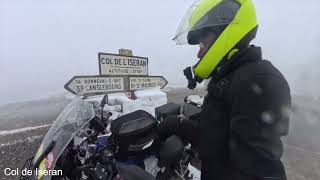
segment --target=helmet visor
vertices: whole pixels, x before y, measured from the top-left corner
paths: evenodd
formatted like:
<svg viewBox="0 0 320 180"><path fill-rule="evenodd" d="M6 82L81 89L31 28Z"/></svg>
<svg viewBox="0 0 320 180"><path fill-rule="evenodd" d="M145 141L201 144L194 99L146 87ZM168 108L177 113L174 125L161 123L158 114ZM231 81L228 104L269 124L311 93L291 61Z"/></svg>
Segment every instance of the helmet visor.
<svg viewBox="0 0 320 180"><path fill-rule="evenodd" d="M184 16L178 27L175 35L173 39L178 45L188 44L198 44L196 38L200 35L202 31L210 31L214 32L218 37L223 29L222 29L232 22L240 6L237 2L233 1L213 0L198 0L193 3Z"/></svg>

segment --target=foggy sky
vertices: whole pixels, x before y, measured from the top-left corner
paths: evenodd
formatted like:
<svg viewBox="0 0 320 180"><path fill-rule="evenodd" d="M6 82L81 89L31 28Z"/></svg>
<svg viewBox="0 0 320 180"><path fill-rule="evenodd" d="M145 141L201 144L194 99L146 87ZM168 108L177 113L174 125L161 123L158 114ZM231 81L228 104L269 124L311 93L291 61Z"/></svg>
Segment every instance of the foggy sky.
<svg viewBox="0 0 320 180"><path fill-rule="evenodd" d="M134 55L141 56L149 58L149 75L163 75L169 82L169 86L186 86L186 81L181 70L196 63L197 46L178 46L171 40L180 21L185 12L192 2L191 0L164 0L160 1L144 0L96 0L92 1L70 0L54 0L49 1L37 0L24 1L20 0L0 0L0 80L2 84L0 91L0 104L38 98L63 93L63 85L75 75L99 75L98 62L98 52L117 53L119 48L125 48L132 49ZM318 0L295 1L289 0L255 0L260 25L257 38L253 43L263 47L263 56L281 70L288 80L294 93L319 96L320 88L314 84L319 79L320 57L320 21L318 20L320 3Z"/></svg>

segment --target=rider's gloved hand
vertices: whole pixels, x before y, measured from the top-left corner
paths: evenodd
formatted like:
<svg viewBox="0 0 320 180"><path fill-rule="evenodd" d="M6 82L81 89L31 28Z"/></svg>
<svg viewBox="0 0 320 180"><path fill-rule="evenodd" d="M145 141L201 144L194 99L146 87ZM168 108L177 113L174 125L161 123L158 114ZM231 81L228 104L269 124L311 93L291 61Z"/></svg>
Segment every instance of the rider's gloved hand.
<svg viewBox="0 0 320 180"><path fill-rule="evenodd" d="M157 132L160 139L164 140L170 136L174 134L178 134L179 130L180 132L181 124L181 118L177 116L169 116L165 118L164 118L160 124L158 125Z"/></svg>
<svg viewBox="0 0 320 180"><path fill-rule="evenodd" d="M199 135L200 131L199 126L199 122L196 120L192 120L185 118L177 116L169 116L163 120L158 126L157 130L158 135L161 140L166 140L169 136L174 135L176 135L183 139L183 140L188 142L196 146L199 142Z"/></svg>

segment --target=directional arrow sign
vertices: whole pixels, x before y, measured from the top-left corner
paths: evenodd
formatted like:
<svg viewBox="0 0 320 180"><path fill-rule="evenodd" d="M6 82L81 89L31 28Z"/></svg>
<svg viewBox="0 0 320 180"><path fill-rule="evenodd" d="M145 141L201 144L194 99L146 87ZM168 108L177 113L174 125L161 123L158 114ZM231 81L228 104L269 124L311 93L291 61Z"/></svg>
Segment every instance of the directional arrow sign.
<svg viewBox="0 0 320 180"><path fill-rule="evenodd" d="M124 77L114 77L94 76L76 76L66 83L64 87L69 91L75 94L81 91L85 94L89 94L108 93L124 91L125 90L124 81Z"/></svg>
<svg viewBox="0 0 320 180"><path fill-rule="evenodd" d="M145 88L160 87L162 90L163 86L164 88L168 82L167 81L164 77L160 76L129 76L129 88L132 92L132 90L147 89Z"/></svg>
<svg viewBox="0 0 320 180"><path fill-rule="evenodd" d="M148 75L148 58L143 57L131 56L127 56L115 54L101 53L98 54L99 58L99 69L100 75L144 75L142 76Z"/></svg>

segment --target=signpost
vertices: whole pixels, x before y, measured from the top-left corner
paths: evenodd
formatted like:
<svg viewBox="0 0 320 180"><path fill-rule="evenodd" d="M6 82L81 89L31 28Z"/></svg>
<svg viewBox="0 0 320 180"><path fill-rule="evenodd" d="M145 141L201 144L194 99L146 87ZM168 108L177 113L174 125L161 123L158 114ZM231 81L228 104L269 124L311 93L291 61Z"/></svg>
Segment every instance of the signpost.
<svg viewBox="0 0 320 180"><path fill-rule="evenodd" d="M99 67L99 71L100 75L92 76L75 76L65 84L64 88L75 94L81 92L87 95L95 95L108 93L121 92L125 92L131 98L133 91L138 90L157 87L163 88L167 85L167 81L164 77L160 76L148 76L148 58L144 57L132 56L132 51L128 49L120 49L119 54L99 53L98 55Z"/></svg>
<svg viewBox="0 0 320 180"><path fill-rule="evenodd" d="M94 76L75 76L65 84L64 88L75 94L76 94L81 91L85 94L99 94L106 93L121 92L125 90L124 77L114 77Z"/></svg>
<svg viewBox="0 0 320 180"><path fill-rule="evenodd" d="M114 54L100 53L99 54L99 69L100 75L148 75L148 58L143 57L131 56L126 56Z"/></svg>

